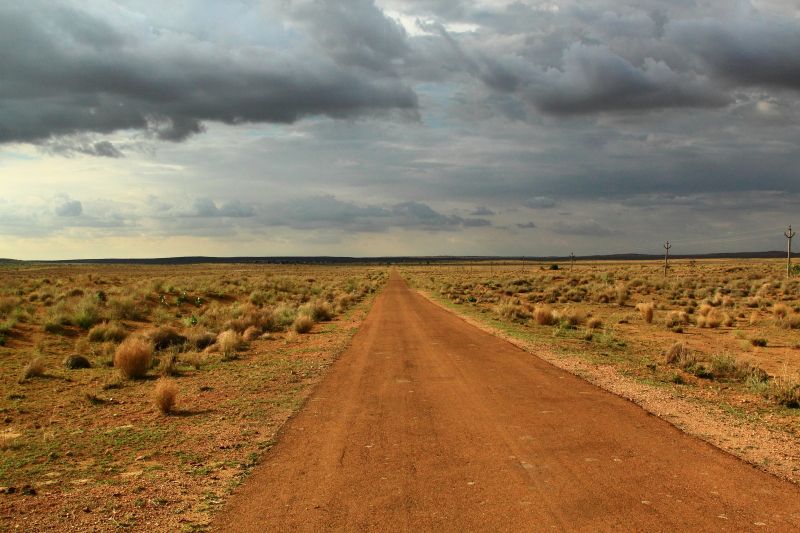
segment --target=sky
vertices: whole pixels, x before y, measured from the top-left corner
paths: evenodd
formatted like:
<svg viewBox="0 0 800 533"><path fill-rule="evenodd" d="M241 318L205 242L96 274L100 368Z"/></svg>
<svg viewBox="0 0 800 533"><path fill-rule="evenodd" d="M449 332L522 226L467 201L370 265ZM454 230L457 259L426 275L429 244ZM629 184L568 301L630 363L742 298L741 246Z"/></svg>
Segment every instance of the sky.
<svg viewBox="0 0 800 533"><path fill-rule="evenodd" d="M800 4L795 0L584 0L576 1L474 0L115 0L31 0L0 3L0 258L45 259L120 257L223 256L580 255L629 252L663 253L662 242L670 240L673 254L784 249L786 225L800 226Z"/></svg>

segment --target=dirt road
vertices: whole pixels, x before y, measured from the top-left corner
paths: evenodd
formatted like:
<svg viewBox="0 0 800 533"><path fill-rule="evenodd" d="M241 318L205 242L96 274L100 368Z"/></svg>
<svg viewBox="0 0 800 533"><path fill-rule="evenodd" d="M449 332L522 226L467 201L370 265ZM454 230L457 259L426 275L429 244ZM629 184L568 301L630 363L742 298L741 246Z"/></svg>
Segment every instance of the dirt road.
<svg viewBox="0 0 800 533"><path fill-rule="evenodd" d="M227 531L347 530L352 531L680 531L800 531L800 489L760 471L680 431L629 402L597 388L501 340L475 328L411 291L395 274L357 335L302 411L286 427L277 444L216 519L215 529Z"/></svg>

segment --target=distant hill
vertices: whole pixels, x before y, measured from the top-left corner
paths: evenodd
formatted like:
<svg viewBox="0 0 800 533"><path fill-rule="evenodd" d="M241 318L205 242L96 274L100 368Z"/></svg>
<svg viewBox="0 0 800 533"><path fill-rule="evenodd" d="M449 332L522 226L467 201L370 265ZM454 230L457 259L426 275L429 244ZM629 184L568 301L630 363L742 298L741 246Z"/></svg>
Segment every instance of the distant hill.
<svg viewBox="0 0 800 533"><path fill-rule="evenodd" d="M191 256L187 257L157 258L109 258L39 261L23 261L27 263L90 264L176 265L201 264L385 264L415 264L492 261L564 262L570 260L570 256L414 256L392 257L349 257L319 256L301 257L297 256L259 257L255 256L227 257ZM673 259L757 259L786 258L786 251L765 251L763 252L729 252L705 254L683 254L669 255ZM639 261L663 259L663 254L629 254L615 254L575 256L576 261ZM0 263L23 263L13 259L0 259Z"/></svg>

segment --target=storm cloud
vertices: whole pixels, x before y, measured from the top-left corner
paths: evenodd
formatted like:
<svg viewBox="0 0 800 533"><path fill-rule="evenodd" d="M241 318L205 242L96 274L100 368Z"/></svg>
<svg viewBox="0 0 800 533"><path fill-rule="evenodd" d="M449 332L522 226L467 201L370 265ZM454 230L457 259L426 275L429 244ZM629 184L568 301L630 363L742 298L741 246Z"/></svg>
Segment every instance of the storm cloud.
<svg viewBox="0 0 800 533"><path fill-rule="evenodd" d="M800 189L800 14L795 3L782 0L680 2L595 0L519 1L495 0L271 0L156 2L147 0L36 0L0 4L0 178L5 186L0 194L0 256L13 256L17 250L49 250L59 238L66 256L73 247L95 256L98 237L114 243L115 250L155 253L171 239L181 238L190 256L198 245L225 254L349 254L442 253L532 255L660 250L659 239L674 241L676 252L781 248L783 227L793 222ZM145 252L139 245L153 234L161 239Z"/></svg>
<svg viewBox="0 0 800 533"><path fill-rule="evenodd" d="M178 141L203 131L206 120L230 124L258 122L291 123L303 117L319 115L342 118L390 110L416 110L416 94L400 79L352 68L325 55L316 48L283 50L251 45L230 46L205 40L199 36L164 28L149 28L113 4L106 5L115 17L115 25L79 8L79 4L31 1L23 4L7 3L0 6L0 66L4 74L0 87L0 142L39 142L51 137L90 132L107 134L120 130L140 130L164 140ZM338 17L333 13L331 23L345 16L348 10L342 10ZM108 155L101 145L97 155Z"/></svg>

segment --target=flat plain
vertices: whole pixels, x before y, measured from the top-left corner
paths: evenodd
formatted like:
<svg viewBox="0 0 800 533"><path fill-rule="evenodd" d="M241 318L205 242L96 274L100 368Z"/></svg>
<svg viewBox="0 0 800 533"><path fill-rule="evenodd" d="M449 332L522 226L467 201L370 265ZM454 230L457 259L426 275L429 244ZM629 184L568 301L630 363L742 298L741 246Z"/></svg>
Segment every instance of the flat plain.
<svg viewBox="0 0 800 533"><path fill-rule="evenodd" d="M728 519L743 527L795 524L795 484L799 481L800 301L798 280L785 278L784 264L773 260L674 261L666 277L658 262L522 263L405 266L396 268L359 266L251 265L134 266L128 265L28 265L3 267L0 295L0 432L0 529L56 532L67 522L74 531L150 530L157 531L283 527L377 528L392 523L430 527L485 525L510 530L535 518L542 527L614 528L601 498L588 516L548 507L523 508L547 492L533 492L528 478L537 467L558 477L558 468L577 460L556 444L580 437L581 468L594 468L598 457L616 469L624 451L644 477L632 481L589 470L595 485L634 503L636 487L652 477L643 465L659 460L661 474L680 463L684 478L648 484L648 492L717 506L692 491L741 492L745 485L786 494L790 505L765 516L751 509L760 496L724 495L718 515L701 517L705 525ZM690 526L638 506L666 505L644 495L634 507L613 511L643 526ZM706 466L714 472L737 468L732 480L709 484L691 473ZM577 473L561 490L575 501L593 501ZM390 497L374 499L354 485L368 479L375 490L391 479ZM681 455L645 447L661 438L681 440ZM648 413L617 398L628 398L676 427L635 421ZM477 418L463 430L476 435L462 438L456 431L471 404ZM491 502L492 516L472 515L465 503ZM743 464L722 449L765 471L751 479ZM334 505L325 498L341 494L347 486L353 500ZM548 362L594 383L613 395L558 370ZM492 335L465 328L453 313ZM400 278L445 311L413 294ZM496 336L510 340L525 350L509 349ZM369 315L376 294L387 294ZM308 493L293 492L295 477ZM602 433L608 424L618 426L614 435ZM456 501L432 494L451 491ZM540 417L558 411L558 422ZM450 510L437 517L436 506Z"/></svg>
<svg viewBox="0 0 800 533"><path fill-rule="evenodd" d="M0 392L0 530L41 531L107 531L123 529L170 531L202 529L230 491L240 482L272 444L275 434L289 416L297 410L334 358L343 350L365 314L365 304L381 286L386 275L380 270L355 267L265 266L109 266L31 265L3 268L0 301ZM145 357L146 365L141 377L126 377L126 369L116 365L122 353ZM177 395L168 413L161 413L164 399L155 392L165 382ZM141 353L124 348L140 341L148 348Z"/></svg>

